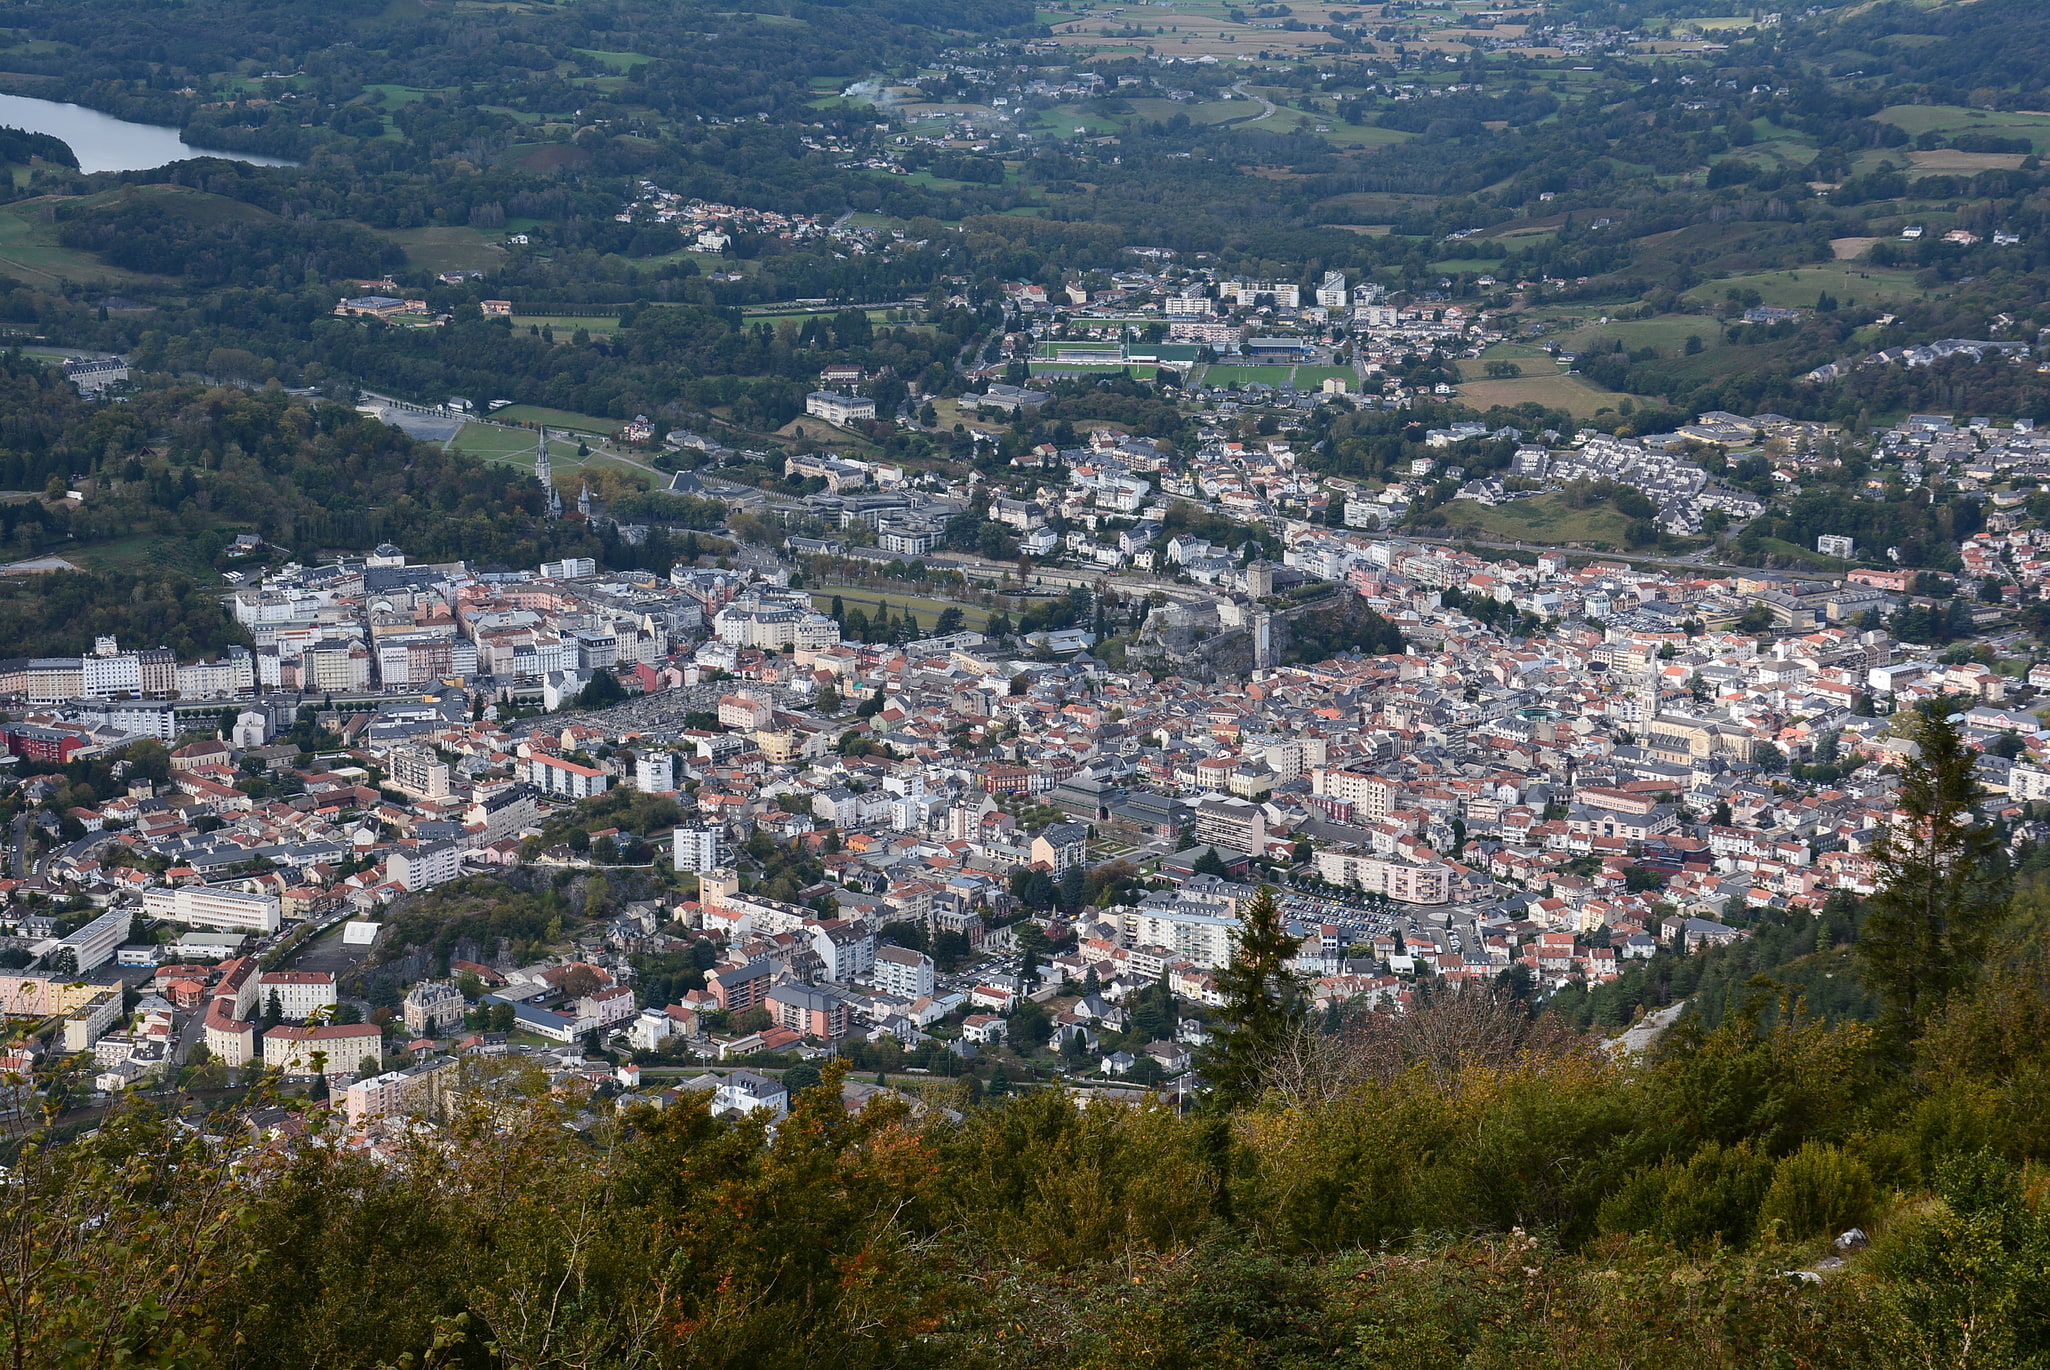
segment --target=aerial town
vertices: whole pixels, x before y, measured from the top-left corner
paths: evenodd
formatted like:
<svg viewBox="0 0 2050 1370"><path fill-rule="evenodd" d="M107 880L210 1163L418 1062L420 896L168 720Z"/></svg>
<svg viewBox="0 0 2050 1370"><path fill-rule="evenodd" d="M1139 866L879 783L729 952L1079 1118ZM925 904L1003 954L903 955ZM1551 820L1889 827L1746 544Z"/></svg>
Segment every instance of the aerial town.
<svg viewBox="0 0 2050 1370"><path fill-rule="evenodd" d="M1447 429L1379 488L1313 474L1294 448L1317 411L1354 403L1347 385L1188 399L1200 446L1099 429L962 485L829 451L788 457L797 499L720 478L718 445L676 431L669 449L703 457L672 488L784 533L660 577L573 559L515 572L412 562L397 545L327 565L271 564L222 598L255 645L202 661L104 638L84 657L0 661L12 827L0 996L19 1025L11 1060L91 1060L66 1088L90 1098L171 1080L283 1079L333 1100L358 1146L431 1110L471 1063L522 1058L586 1093L711 1091L720 1110L786 1109L789 1080L843 1055L891 1090L939 1077L983 1090L1032 1081L1186 1101L1202 1090L1198 1056L1248 899L1274 885L1315 1006L1401 1013L1423 986L1511 979L1546 1002L1593 1001L1635 961L1688 956L1741 939L1761 914L1812 913L1879 884L1873 853L1915 743L1889 716L1936 697L1960 702L1990 814L2036 836L2050 798L2050 740L2029 708L2050 666L2002 659L2015 601L2040 594L2050 561L2005 490L2043 478L2042 441L2029 429L1915 416L1865 443L1874 493L1937 480L1985 490L1994 509L1953 575L1869 568L1812 575L1718 568L1713 548L1649 559L1459 543L1395 528L1433 489L1482 504L1600 481L1637 492L1668 533L1756 518L1771 497L1708 475L1754 458L1785 485L1842 456L1827 426L1712 412L1668 436ZM422 924L435 899L496 886L540 893L562 911L543 932ZM1488 442L1514 447L1503 476L1464 480L1461 452ZM924 583L954 605L891 618L889 587ZM989 380L983 402L1030 408L1045 391ZM560 518L606 520L587 487ZM1817 551L1849 563L1850 538L1826 534ZM1264 301L1289 292L1241 282L1226 292ZM1901 635L1963 616L1935 642Z"/></svg>

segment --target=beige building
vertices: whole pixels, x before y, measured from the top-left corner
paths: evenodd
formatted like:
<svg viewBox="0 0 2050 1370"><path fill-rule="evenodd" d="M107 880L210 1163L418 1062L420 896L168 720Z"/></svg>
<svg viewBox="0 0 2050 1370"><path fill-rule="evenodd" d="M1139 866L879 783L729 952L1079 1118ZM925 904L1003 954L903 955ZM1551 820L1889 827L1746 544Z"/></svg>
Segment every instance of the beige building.
<svg viewBox="0 0 2050 1370"><path fill-rule="evenodd" d="M289 1075L321 1073L331 1078L362 1073L367 1062L370 1073L380 1070L382 1059L382 1033L374 1024L273 1028L263 1035L263 1063Z"/></svg>

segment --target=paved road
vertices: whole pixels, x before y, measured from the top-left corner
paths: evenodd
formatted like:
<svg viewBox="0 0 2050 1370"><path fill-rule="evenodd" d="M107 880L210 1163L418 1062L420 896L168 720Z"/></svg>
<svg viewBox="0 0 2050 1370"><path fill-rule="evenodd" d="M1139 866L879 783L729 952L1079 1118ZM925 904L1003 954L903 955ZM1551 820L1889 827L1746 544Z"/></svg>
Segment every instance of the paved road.
<svg viewBox="0 0 2050 1370"><path fill-rule="evenodd" d="M1258 101L1263 108L1259 116L1249 116L1244 119L1235 119L1221 122L1227 123L1250 122L1271 117L1277 112L1277 106L1266 98L1249 92L1243 88L1243 81L1228 88L1241 98Z"/></svg>

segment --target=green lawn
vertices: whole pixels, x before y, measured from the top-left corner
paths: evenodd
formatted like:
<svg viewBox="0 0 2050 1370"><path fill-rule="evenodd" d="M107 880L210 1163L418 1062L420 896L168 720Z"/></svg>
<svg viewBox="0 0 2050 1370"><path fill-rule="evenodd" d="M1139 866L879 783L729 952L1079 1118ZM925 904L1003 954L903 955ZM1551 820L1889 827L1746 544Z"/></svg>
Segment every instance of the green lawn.
<svg viewBox="0 0 2050 1370"><path fill-rule="evenodd" d="M1548 334L1547 341L1557 341L1565 350L1578 350L1596 338L1620 339L1628 350L1652 345L1668 356L1682 354L1690 337L1699 337L1705 349L1722 346L1722 329L1715 319L1700 315L1673 314L1642 320L1618 321L1602 324L1589 318L1571 332ZM1492 349L1486 354L1488 358L1500 356L1510 359L1507 349ZM1816 297L1810 296L1807 303L1812 306Z"/></svg>
<svg viewBox="0 0 2050 1370"><path fill-rule="evenodd" d="M1504 539L1552 545L1577 543L1622 548L1626 543L1629 520L1606 504L1577 510L1567 507L1561 494L1547 494L1490 508L1467 501L1455 501L1442 507L1450 527L1480 531Z"/></svg>
<svg viewBox="0 0 2050 1370"><path fill-rule="evenodd" d="M2015 111L1993 112L1943 105L1901 105L1882 109L1874 118L1901 128L1912 137L1926 131L1963 132L1981 132L2007 137L2029 137L2038 153L2050 152L2050 115L2024 113Z"/></svg>
<svg viewBox="0 0 2050 1370"><path fill-rule="evenodd" d="M1492 274L1501 270L1503 258L1482 258L1476 259L1448 258L1430 264L1428 270L1448 274Z"/></svg>
<svg viewBox="0 0 2050 1370"><path fill-rule="evenodd" d="M827 587L813 587L810 592L815 607L822 612L829 610L834 596L840 597L846 610L860 608L866 616L874 617L879 606L888 603L892 617L901 617L908 608L924 629L932 628L941 612L948 608L960 609L966 628L972 631L981 631L986 627L991 611L987 608L913 593L862 587Z"/></svg>
<svg viewBox="0 0 2050 1370"><path fill-rule="evenodd" d="M431 90L395 84L371 84L362 88L368 92L374 92L379 95L381 104L388 109L399 108L422 100L433 94L444 93L439 89Z"/></svg>
<svg viewBox="0 0 2050 1370"><path fill-rule="evenodd" d="M409 264L417 268L434 272L489 270L503 264L506 255L497 244L498 233L489 234L464 226L437 226L387 231L386 235L398 243L405 252Z"/></svg>
<svg viewBox="0 0 2050 1370"><path fill-rule="evenodd" d="M140 572L179 570L209 583L218 579L217 574L210 565L196 555L190 539L157 534L143 534L114 540L83 548L69 546L53 549L53 553L91 570Z"/></svg>
<svg viewBox="0 0 2050 1370"><path fill-rule="evenodd" d="M1701 285L1687 292L1687 298L1706 303L1720 303L1730 289L1757 291L1765 304L1787 308L1813 308L1823 292L1831 294L1846 306L1896 304L1925 297L1927 293L1915 284L1914 271L1865 267L1850 263L1809 266L1736 276Z"/></svg>
<svg viewBox="0 0 2050 1370"><path fill-rule="evenodd" d="M1260 382L1277 388L1291 383L1296 367L1287 365L1239 365L1217 364L1207 368L1203 380L1204 385L1216 387L1241 387Z"/></svg>
<svg viewBox="0 0 2050 1370"><path fill-rule="evenodd" d="M1460 398L1475 408L1484 410L1494 405L1509 407L1534 402L1549 408L1564 409L1579 421L1592 420L1601 409L1612 409L1625 399L1635 399L1642 404L1657 402L1602 390L1576 375L1538 373L1514 379L1464 381L1459 387Z"/></svg>
<svg viewBox="0 0 2050 1370"><path fill-rule="evenodd" d="M491 416L501 422L509 424L543 423L552 428L562 428L610 437L620 426L619 420L591 416L573 412L523 404L508 407Z"/></svg>
<svg viewBox="0 0 2050 1370"><path fill-rule="evenodd" d="M582 328L592 335L610 335L620 329L620 320L616 317L587 317L544 315L532 315L516 313L510 317L514 328L549 327L564 340L578 328Z"/></svg>
<svg viewBox="0 0 2050 1370"><path fill-rule="evenodd" d="M617 52L579 48L574 50L585 56L598 60L616 72L629 72L638 66L654 61L654 57L630 52Z"/></svg>

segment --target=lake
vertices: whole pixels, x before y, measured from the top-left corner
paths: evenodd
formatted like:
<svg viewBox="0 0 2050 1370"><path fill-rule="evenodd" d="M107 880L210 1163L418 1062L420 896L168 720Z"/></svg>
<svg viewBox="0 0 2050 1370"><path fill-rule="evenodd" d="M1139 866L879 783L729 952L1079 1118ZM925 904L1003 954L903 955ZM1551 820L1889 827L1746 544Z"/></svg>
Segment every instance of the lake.
<svg viewBox="0 0 2050 1370"><path fill-rule="evenodd" d="M177 128L129 122L82 106L11 95L0 95L0 125L55 136L71 146L84 172L147 170L194 157L213 157L264 166L296 165L288 160L247 153L207 149L185 145Z"/></svg>

